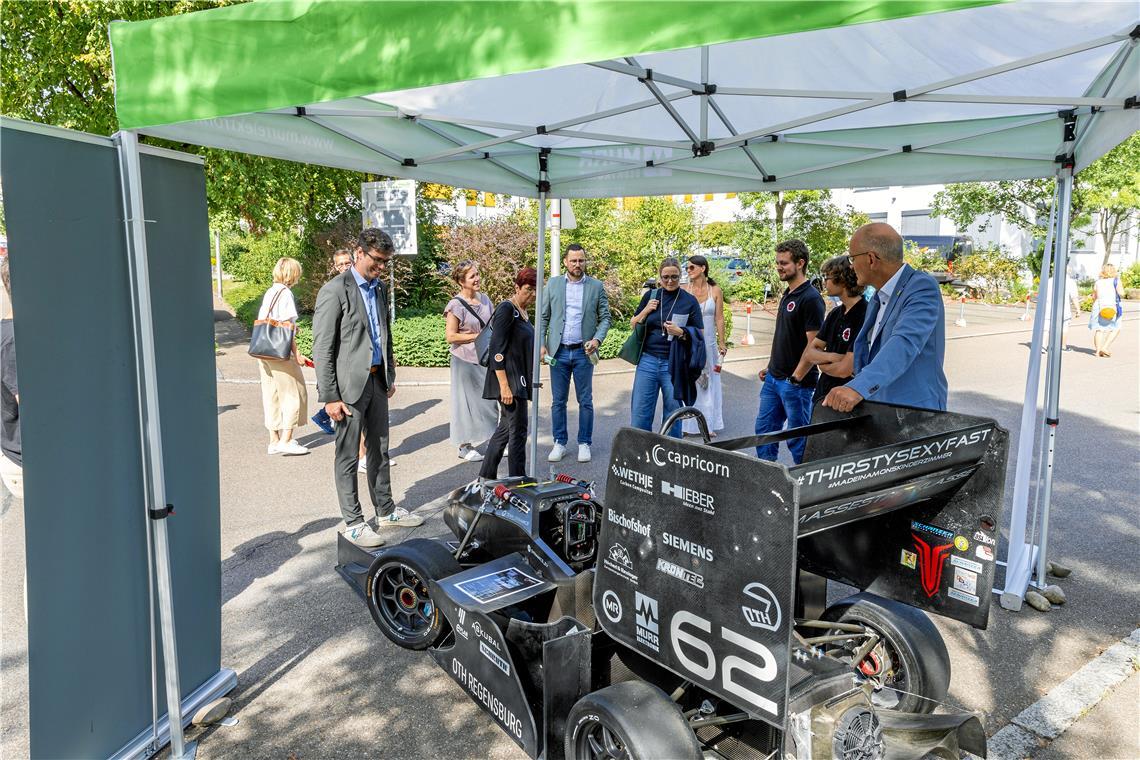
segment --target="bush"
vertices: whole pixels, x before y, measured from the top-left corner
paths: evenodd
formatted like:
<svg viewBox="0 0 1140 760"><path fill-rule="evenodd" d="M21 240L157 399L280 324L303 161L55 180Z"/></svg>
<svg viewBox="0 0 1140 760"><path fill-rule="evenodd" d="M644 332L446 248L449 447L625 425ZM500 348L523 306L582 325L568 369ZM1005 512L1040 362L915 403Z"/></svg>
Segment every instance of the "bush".
<svg viewBox="0 0 1140 760"><path fill-rule="evenodd" d="M980 291L984 299L991 302L1000 302L1009 298L1014 285L1018 280L1024 266L1024 260L1009 257L1001 249L992 247L978 250L973 254L957 258L955 262L955 275Z"/></svg>
<svg viewBox="0 0 1140 760"><path fill-rule="evenodd" d="M751 301L758 304L763 301L765 289L765 281L751 273L746 273L736 280L736 282L727 284L723 288L726 302Z"/></svg>
<svg viewBox="0 0 1140 760"><path fill-rule="evenodd" d="M392 329L394 352L397 365L422 367L449 366L450 354L446 340L446 323L441 313L436 315L396 319Z"/></svg>
<svg viewBox="0 0 1140 760"><path fill-rule="evenodd" d="M1135 262L1130 267L1120 272L1120 276L1121 284L1124 289L1136 289L1140 288L1140 262Z"/></svg>
<svg viewBox="0 0 1140 760"><path fill-rule="evenodd" d="M605 359L615 358L627 338L632 331L627 322L622 323L614 323L608 332L605 339L599 348L599 359Z"/></svg>
<svg viewBox="0 0 1140 760"><path fill-rule="evenodd" d="M947 262L939 249L927 247L919 247L913 241L908 240L904 242L904 261L913 268L921 271L934 272L945 272L948 268Z"/></svg>
<svg viewBox="0 0 1140 760"><path fill-rule="evenodd" d="M280 257L291 257L302 261L301 242L296 236L284 233L271 233L261 236L246 234L235 234L225 241L222 248L222 269L235 279L249 284L261 286L263 292L272 282L272 270Z"/></svg>

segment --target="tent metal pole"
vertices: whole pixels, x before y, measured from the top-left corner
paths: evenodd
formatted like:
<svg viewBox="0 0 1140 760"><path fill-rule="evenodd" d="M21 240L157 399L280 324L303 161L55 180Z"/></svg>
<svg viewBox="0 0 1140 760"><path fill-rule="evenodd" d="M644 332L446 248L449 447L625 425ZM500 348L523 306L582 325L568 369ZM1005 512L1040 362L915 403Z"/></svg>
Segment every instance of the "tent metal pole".
<svg viewBox="0 0 1140 760"><path fill-rule="evenodd" d="M1041 370L1041 355L1040 348L1044 331L1044 309L1040 303L1034 317L1026 382L1026 388L1019 431L1017 461L1011 505L1010 527L1005 584L999 600L1003 608L1015 611L1021 609L1032 565L1032 547L1026 544L1025 538L1028 506L1029 483L1032 467L1037 410ZM1055 187L1039 281L1043 289L1048 287L1051 258L1053 254L1058 203L1059 187Z"/></svg>
<svg viewBox="0 0 1140 760"><path fill-rule="evenodd" d="M561 200L557 198L551 198L550 216L551 220L550 227L550 272L552 278L560 275L561 251Z"/></svg>
<svg viewBox="0 0 1140 760"><path fill-rule="evenodd" d="M529 440L530 477L538 481L538 432L541 382L541 348L543 344L542 304L544 277L545 257L547 181L547 155L543 152L539 158L540 162L538 204L538 230L537 241L535 315L534 327L535 331L533 350L533 367L531 387L531 400Z"/></svg>
<svg viewBox="0 0 1140 760"><path fill-rule="evenodd" d="M1052 306L1047 374L1046 378L1045 423L1047 430L1047 449L1045 453L1045 475L1037 559L1037 578L1039 584L1044 585L1046 581L1048 537L1054 467L1054 457L1057 429L1059 422L1059 399L1062 357L1061 350L1061 336L1064 314L1061 308L1067 308L1065 301L1066 276L1068 261L1072 192L1074 179L1072 166L1064 169L1060 179L1060 202L1057 240L1051 299Z"/></svg>
<svg viewBox="0 0 1140 760"><path fill-rule="evenodd" d="M143 435L141 445L145 499L145 518L153 537L167 709L169 718L172 756L175 760L195 757L196 742L184 742L181 689L180 685L167 522L169 513L166 501L154 334L138 139L135 132L121 131L116 137L124 199L130 254L129 261L132 280L132 312L135 336L136 359L139 369L139 404Z"/></svg>

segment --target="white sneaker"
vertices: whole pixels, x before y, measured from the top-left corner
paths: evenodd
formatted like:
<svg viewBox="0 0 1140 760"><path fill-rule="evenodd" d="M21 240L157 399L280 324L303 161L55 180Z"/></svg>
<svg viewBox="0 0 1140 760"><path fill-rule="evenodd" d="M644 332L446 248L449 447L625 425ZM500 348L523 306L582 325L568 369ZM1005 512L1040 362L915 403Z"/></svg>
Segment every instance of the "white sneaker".
<svg viewBox="0 0 1140 760"><path fill-rule="evenodd" d="M484 455L478 452L478 450L472 447L466 447L466 449L461 451L460 458L468 462L479 462L484 459Z"/></svg>
<svg viewBox="0 0 1140 760"><path fill-rule="evenodd" d="M267 445L267 454L271 455L275 455L281 453L278 448L279 444L278 442L273 442Z"/></svg>
<svg viewBox="0 0 1140 760"><path fill-rule="evenodd" d="M413 527L422 525L424 521L422 517L411 513L403 507L397 507L392 513L385 517L377 517L377 528L386 528Z"/></svg>
<svg viewBox="0 0 1140 760"><path fill-rule="evenodd" d="M579 463L591 462L591 455L590 446L587 444L579 444L578 448L577 459Z"/></svg>
<svg viewBox="0 0 1140 760"><path fill-rule="evenodd" d="M299 443L295 440L291 440L284 442L279 442L276 448L276 453L282 454L288 456L306 455L310 454L310 450Z"/></svg>
<svg viewBox="0 0 1140 760"><path fill-rule="evenodd" d="M366 457L360 457L358 465L358 472L365 473L367 472L367 461Z"/></svg>
<svg viewBox="0 0 1140 760"><path fill-rule="evenodd" d="M353 543L361 547L368 548L373 548L381 546L385 543L383 538L378 535L365 521L351 527L347 527L344 531L345 537Z"/></svg>
<svg viewBox="0 0 1140 760"><path fill-rule="evenodd" d="M566 452L565 445L556 442L548 457L548 462L560 462L563 458Z"/></svg>

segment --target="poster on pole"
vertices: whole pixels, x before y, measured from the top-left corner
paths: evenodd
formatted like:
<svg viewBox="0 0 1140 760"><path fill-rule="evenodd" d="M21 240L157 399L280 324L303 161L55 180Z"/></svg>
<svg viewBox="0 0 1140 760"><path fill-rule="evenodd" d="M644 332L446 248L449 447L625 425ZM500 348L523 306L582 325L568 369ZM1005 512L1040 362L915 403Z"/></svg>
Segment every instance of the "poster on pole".
<svg viewBox="0 0 1140 760"><path fill-rule="evenodd" d="M415 201L415 180L388 180L390 181L362 183L363 224L365 228L373 227L381 229L390 235L395 245L395 256L415 256L417 252Z"/></svg>

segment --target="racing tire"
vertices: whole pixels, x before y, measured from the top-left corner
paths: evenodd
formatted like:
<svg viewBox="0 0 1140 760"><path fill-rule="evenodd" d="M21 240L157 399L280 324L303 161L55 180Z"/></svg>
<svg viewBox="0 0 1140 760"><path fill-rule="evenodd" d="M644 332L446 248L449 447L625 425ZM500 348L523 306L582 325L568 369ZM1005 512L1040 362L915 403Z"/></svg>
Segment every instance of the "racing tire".
<svg viewBox="0 0 1140 760"><path fill-rule="evenodd" d="M400 647L412 650L424 650L436 644L447 630L447 622L430 596L429 581L442 579L460 571L461 567L446 547L437 541L426 539L411 539L382 552L374 561L367 572L366 591L366 602L373 620L384 635Z"/></svg>
<svg viewBox="0 0 1140 760"><path fill-rule="evenodd" d="M822 616L822 620L864 625L877 633L882 640L861 663L852 663L857 675L873 682L872 703L877 707L912 713L931 713L945 697L950 684L951 668L949 655L941 635L925 613L913 607L863 591L848 597L827 608ZM857 641L850 645L836 647L852 658L860 645ZM888 683L885 676L891 672L895 674ZM831 654L839 654L834 647L829 649Z"/></svg>
<svg viewBox="0 0 1140 760"><path fill-rule="evenodd" d="M629 681L609 686L584 696L573 706L567 718L565 736L565 757L569 760L657 760L665 758L672 760L701 760L702 750L696 736L676 704L659 688L643 681Z"/></svg>

